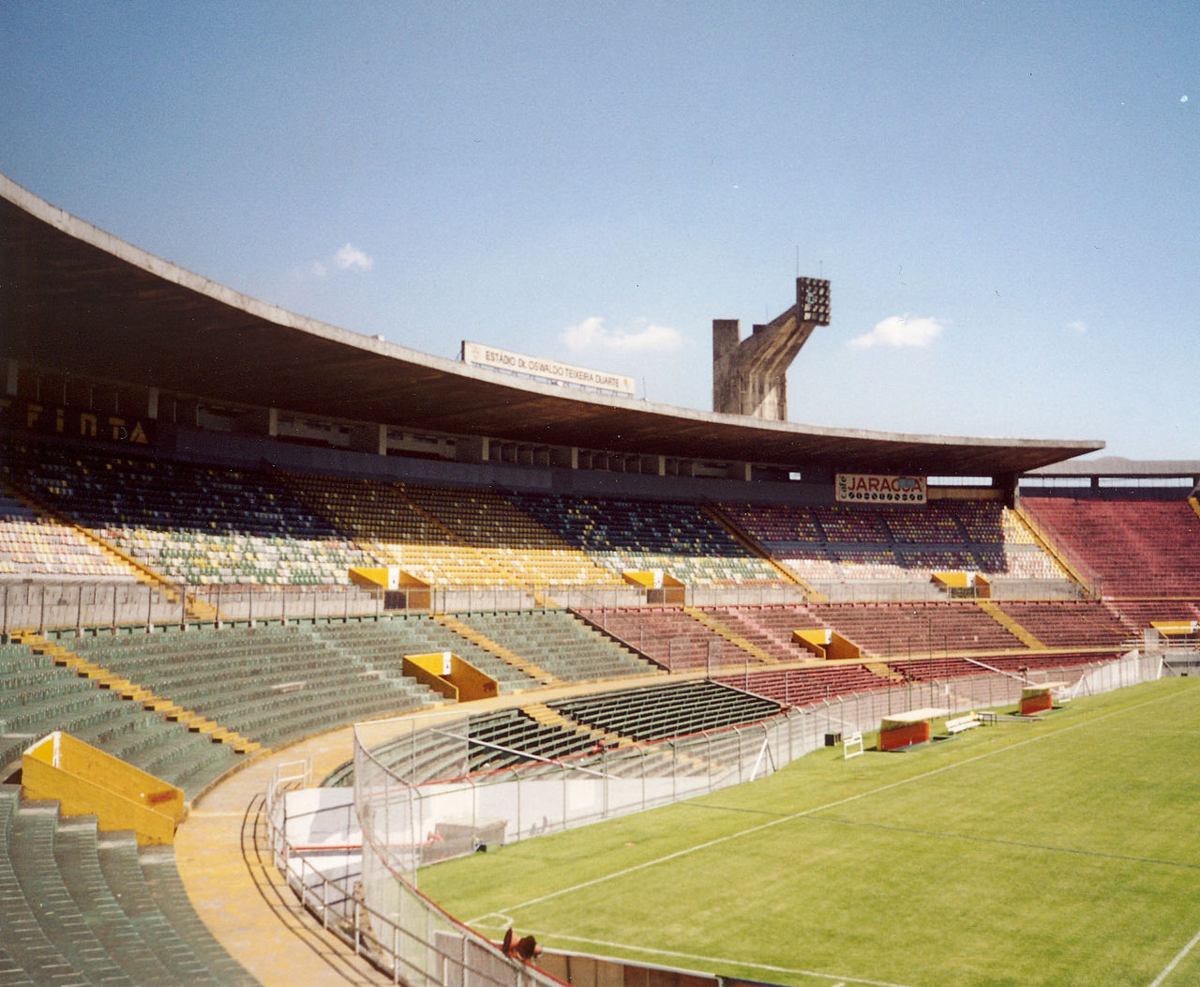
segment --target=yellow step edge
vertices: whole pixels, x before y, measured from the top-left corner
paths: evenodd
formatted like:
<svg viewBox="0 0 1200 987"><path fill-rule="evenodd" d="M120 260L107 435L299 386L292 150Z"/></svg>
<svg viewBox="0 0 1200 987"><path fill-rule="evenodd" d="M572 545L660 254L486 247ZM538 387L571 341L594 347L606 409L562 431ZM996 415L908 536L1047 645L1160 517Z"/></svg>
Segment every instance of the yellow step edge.
<svg viewBox="0 0 1200 987"><path fill-rule="evenodd" d="M250 753L260 750L262 745L259 742L242 739L233 743L233 750L237 753L241 754Z"/></svg>
<svg viewBox="0 0 1200 987"><path fill-rule="evenodd" d="M587 726L566 715L552 709L542 703L532 703L520 709L543 725L558 727L565 730L571 730L583 736L589 736L603 741L607 746L626 747L634 745L636 741L622 735Z"/></svg>
<svg viewBox="0 0 1200 987"><path fill-rule="evenodd" d="M466 624L458 619L447 614L434 614L434 620L504 661L516 669L548 686L557 686L566 684L555 676Z"/></svg>
<svg viewBox="0 0 1200 987"><path fill-rule="evenodd" d="M777 660L761 648L751 642L743 636L728 628L715 618L708 615L694 607L684 606L682 610L740 649L763 662L770 664L778 664Z"/></svg>
<svg viewBox="0 0 1200 987"><path fill-rule="evenodd" d="M166 720L183 724L189 731L209 735L213 741L230 744L241 754L260 749L261 745L177 705L173 701L156 695L153 691L57 645L46 641L39 635L29 632L19 634L20 643L30 644L35 654L50 657L57 667L67 667L73 669L78 677L86 678L99 688L119 693L123 700L141 703L143 709L160 714ZM14 633L13 639L18 640L18 634Z"/></svg>
<svg viewBox="0 0 1200 987"><path fill-rule="evenodd" d="M1047 646L1031 632L1012 617L1001 610L1000 606L989 600L976 599L976 604L998 623L1007 630L1023 644L1033 650L1047 650Z"/></svg>

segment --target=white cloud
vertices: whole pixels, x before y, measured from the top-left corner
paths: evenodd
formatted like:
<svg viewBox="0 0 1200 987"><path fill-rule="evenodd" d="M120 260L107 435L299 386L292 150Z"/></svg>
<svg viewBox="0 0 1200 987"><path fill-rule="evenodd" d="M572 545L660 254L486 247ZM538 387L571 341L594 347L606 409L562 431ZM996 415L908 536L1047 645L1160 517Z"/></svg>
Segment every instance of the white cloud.
<svg viewBox="0 0 1200 987"><path fill-rule="evenodd" d="M602 317L593 316L563 330L559 337L571 351L594 349L606 350L667 352L681 348L683 341L682 334L676 329L652 323L644 319L636 320L633 329L620 328L612 329L607 328Z"/></svg>
<svg viewBox="0 0 1200 987"><path fill-rule="evenodd" d="M858 348L867 348L879 345L894 347L928 347L944 330L943 324L934 318L915 318L906 315L889 317L876 324L870 332L851 339L848 345Z"/></svg>
<svg viewBox="0 0 1200 987"><path fill-rule="evenodd" d="M370 270L373 266L373 259L350 243L346 243L334 256L334 261L339 269L349 269Z"/></svg>
<svg viewBox="0 0 1200 987"><path fill-rule="evenodd" d="M1067 328L1073 330L1082 336L1088 332L1086 324L1080 320L1075 320L1067 324Z"/></svg>
<svg viewBox="0 0 1200 987"><path fill-rule="evenodd" d="M292 272L293 277L300 280L322 279L330 275L331 269L368 271L373 268L374 260L361 250L347 243L333 254L310 262L302 267L294 268Z"/></svg>

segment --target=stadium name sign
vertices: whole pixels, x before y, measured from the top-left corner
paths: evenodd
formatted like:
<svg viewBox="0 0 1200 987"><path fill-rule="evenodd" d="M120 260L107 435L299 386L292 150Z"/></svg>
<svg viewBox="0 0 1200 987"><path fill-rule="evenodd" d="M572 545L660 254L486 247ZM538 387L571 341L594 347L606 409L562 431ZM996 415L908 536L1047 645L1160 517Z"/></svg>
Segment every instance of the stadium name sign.
<svg viewBox="0 0 1200 987"><path fill-rule="evenodd" d="M109 442L149 445L154 436L154 422L123 415L114 415L42 404L34 401L7 400L0 403L0 422L38 433Z"/></svg>
<svg viewBox="0 0 1200 987"><path fill-rule="evenodd" d="M927 500L927 482L925 477L865 474L839 474L835 478L835 501L846 503L903 504L925 504Z"/></svg>
<svg viewBox="0 0 1200 987"><path fill-rule="evenodd" d="M462 348L463 362L523 374L573 385L590 387L628 395L635 395L635 381L632 377L606 373L542 358L524 355L463 340Z"/></svg>

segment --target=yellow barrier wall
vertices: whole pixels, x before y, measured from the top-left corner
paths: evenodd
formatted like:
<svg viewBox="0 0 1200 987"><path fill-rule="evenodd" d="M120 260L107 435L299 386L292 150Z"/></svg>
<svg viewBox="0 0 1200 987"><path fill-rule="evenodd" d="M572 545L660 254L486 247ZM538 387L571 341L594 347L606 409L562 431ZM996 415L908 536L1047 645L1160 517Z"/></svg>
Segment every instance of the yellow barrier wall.
<svg viewBox="0 0 1200 987"><path fill-rule="evenodd" d="M409 675L450 699L465 702L495 697L499 694L497 681L451 651L404 656L403 667L404 674Z"/></svg>
<svg viewBox="0 0 1200 987"><path fill-rule="evenodd" d="M621 573L626 582L645 589L648 603L657 604L684 605L686 601L685 596L686 585L676 578L660 570L637 571L628 570Z"/></svg>
<svg viewBox="0 0 1200 987"><path fill-rule="evenodd" d="M1166 636L1185 636L1197 633L1198 628L1197 622L1181 621L1157 621L1151 620L1151 626Z"/></svg>
<svg viewBox="0 0 1200 987"><path fill-rule="evenodd" d="M793 631L793 640L820 658L832 660L861 660L861 648L832 629L820 628L817 629L798 629Z"/></svg>
<svg viewBox="0 0 1200 987"><path fill-rule="evenodd" d="M953 590L961 590L974 589L974 595L978 598L990 598L990 582L982 573L953 571L951 572L932 572L932 581L946 587L953 594Z"/></svg>
<svg viewBox="0 0 1200 987"><path fill-rule="evenodd" d="M429 584L402 570L397 566L384 566L380 567L353 567L348 570L351 581L359 585L380 587L386 590L415 589L429 589Z"/></svg>
<svg viewBox="0 0 1200 987"><path fill-rule="evenodd" d="M172 843L176 826L184 819L186 809L182 790L64 733L54 732L24 751L22 763L22 787L25 798L59 801L63 815L95 814L101 830L134 830L139 845L168 845Z"/></svg>

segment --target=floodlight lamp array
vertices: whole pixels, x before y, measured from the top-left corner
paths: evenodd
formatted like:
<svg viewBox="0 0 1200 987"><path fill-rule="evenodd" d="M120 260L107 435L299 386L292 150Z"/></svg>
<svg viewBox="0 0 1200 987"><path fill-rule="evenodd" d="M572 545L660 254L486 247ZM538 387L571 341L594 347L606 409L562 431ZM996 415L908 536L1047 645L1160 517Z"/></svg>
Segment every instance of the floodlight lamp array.
<svg viewBox="0 0 1200 987"><path fill-rule="evenodd" d="M830 281L826 279L806 278L797 278L798 321L825 326L830 325Z"/></svg>

